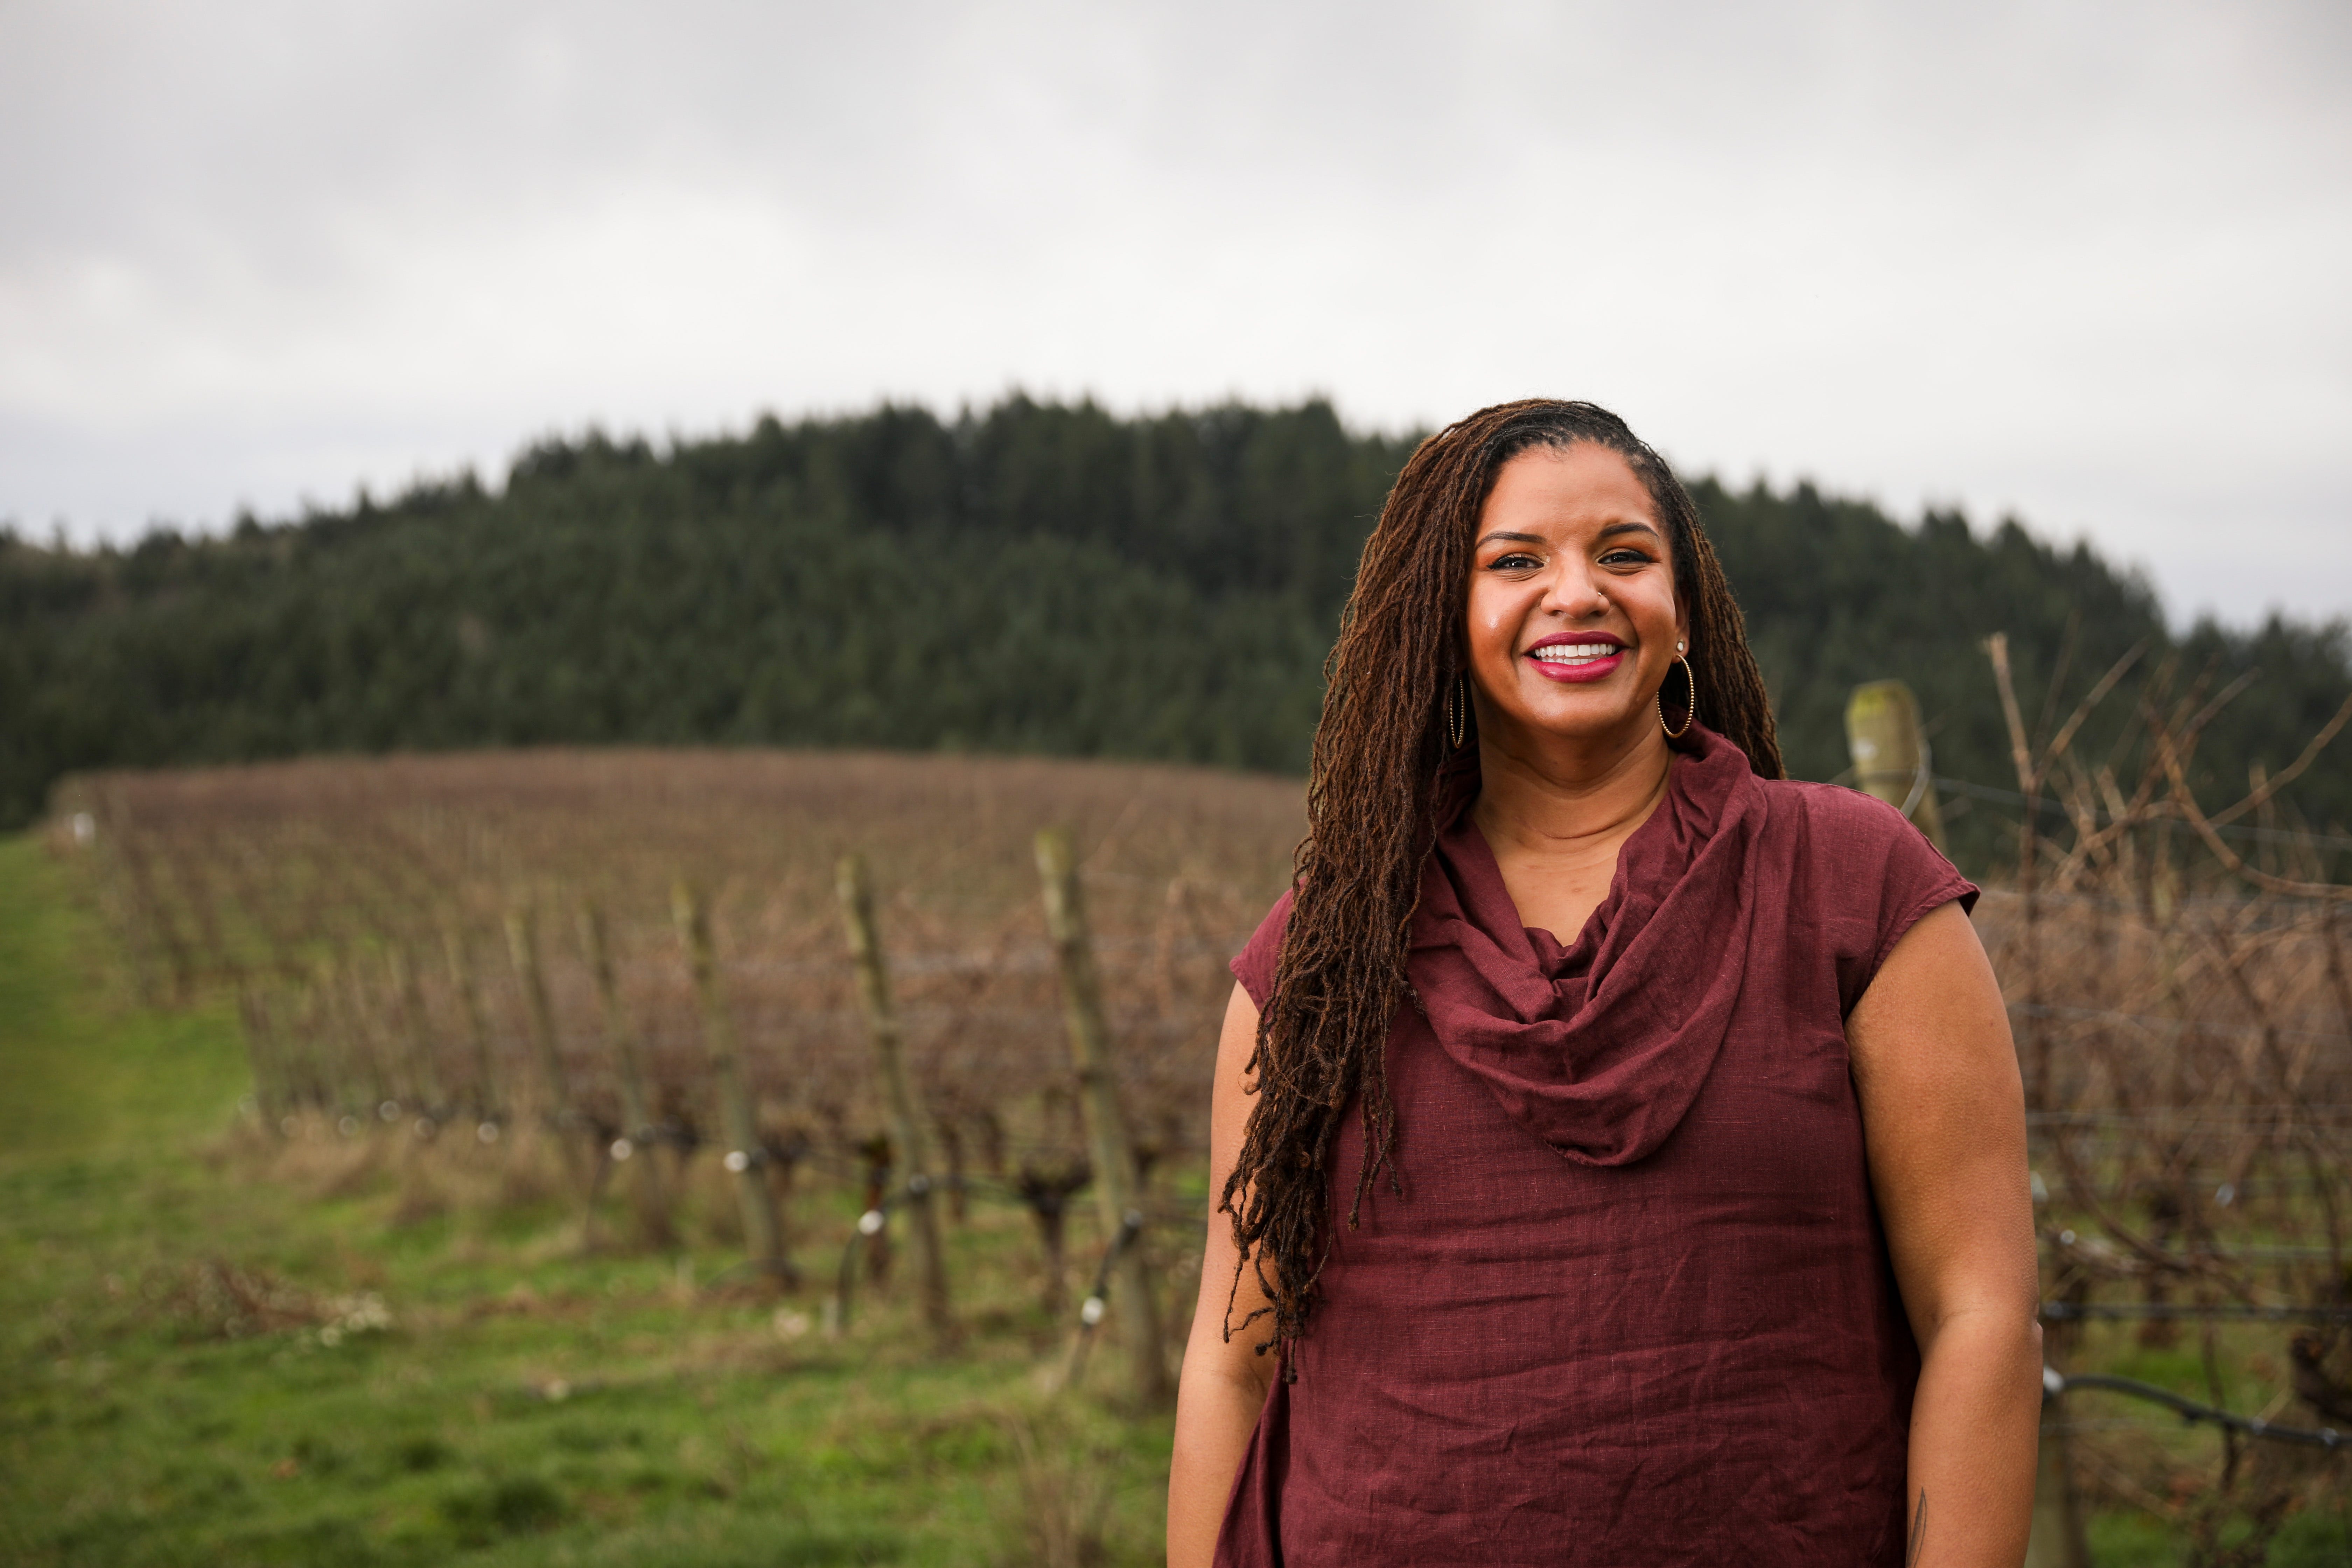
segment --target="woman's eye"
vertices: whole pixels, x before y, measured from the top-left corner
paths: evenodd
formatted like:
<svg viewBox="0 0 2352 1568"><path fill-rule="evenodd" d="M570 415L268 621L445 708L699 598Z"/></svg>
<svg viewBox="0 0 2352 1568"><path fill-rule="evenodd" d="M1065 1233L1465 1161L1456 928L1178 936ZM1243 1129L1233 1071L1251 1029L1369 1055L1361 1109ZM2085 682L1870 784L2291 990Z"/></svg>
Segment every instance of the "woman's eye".
<svg viewBox="0 0 2352 1568"><path fill-rule="evenodd" d="M1498 558L1491 563L1493 570L1518 570L1537 567L1541 563L1533 556L1525 552L1513 552Z"/></svg>
<svg viewBox="0 0 2352 1568"><path fill-rule="evenodd" d="M1607 565L1634 565L1646 563L1650 558L1641 552L1629 549L1621 549L1606 552L1601 559L1601 563Z"/></svg>

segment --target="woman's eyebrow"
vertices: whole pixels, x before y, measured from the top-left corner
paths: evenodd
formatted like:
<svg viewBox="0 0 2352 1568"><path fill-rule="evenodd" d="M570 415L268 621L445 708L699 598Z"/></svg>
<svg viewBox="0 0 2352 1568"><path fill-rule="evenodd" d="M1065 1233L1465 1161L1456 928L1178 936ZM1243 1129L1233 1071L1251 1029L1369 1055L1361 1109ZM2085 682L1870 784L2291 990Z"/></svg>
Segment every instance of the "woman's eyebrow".
<svg viewBox="0 0 2352 1568"><path fill-rule="evenodd" d="M1645 523L1629 521L1611 524L1604 527L1598 533L1597 538L1606 538L1622 533L1637 531L1649 534L1654 538L1662 537L1655 529Z"/></svg>
<svg viewBox="0 0 2352 1568"><path fill-rule="evenodd" d="M1476 542L1478 547L1495 542L1505 542L1532 543L1545 543L1543 537L1528 533L1499 531L1485 534Z"/></svg>

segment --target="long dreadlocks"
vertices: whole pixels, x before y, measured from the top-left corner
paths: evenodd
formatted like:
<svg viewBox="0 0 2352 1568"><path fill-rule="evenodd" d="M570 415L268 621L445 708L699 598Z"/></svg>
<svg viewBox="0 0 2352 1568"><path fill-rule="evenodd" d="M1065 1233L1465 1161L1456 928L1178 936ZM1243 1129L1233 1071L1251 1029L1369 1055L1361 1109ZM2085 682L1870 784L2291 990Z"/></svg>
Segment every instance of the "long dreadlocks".
<svg viewBox="0 0 2352 1568"><path fill-rule="evenodd" d="M1314 742L1307 795L1308 831L1295 858L1294 903L1249 1068L1257 1081L1243 1148L1219 1198L1268 1302L1227 1332L1271 1311L1274 1331L1260 1351L1299 1341L1329 1242L1331 1149L1350 1100L1359 1102L1366 1146L1348 1217L1352 1227L1375 1175L1385 1166L1401 1192L1391 1153L1395 1116L1385 1079L1385 1043L1399 1006L1412 995L1405 962L1424 861L1434 841L1436 775L1448 752L1442 697L1466 665L1461 625L1477 517L1502 466L1528 449L1592 442L1623 457L1644 486L1668 538L1678 600L1687 607L1693 711L1745 752L1760 776L1783 775L1767 691L1746 640L1744 622L1690 497L1662 459L1615 416L1590 403L1528 399L1481 410L1425 440L1401 471L1367 543L1327 671L1327 693Z"/></svg>

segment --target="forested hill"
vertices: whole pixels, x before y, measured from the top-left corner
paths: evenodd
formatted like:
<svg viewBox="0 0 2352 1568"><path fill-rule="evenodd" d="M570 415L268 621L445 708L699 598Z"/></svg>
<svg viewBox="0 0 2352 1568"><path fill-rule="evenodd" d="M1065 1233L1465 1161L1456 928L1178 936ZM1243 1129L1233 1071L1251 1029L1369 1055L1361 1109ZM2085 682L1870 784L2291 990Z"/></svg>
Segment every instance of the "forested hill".
<svg viewBox="0 0 2352 1568"><path fill-rule="evenodd" d="M1411 441L1347 431L1324 403L1272 410L1236 405L1133 419L1017 397L949 423L916 407L782 425L656 452L639 441L552 441L525 451L496 496L467 479L211 540L156 532L128 551L58 552L0 534L0 822L26 822L63 771L342 751L621 742L953 748L1181 759L1294 772L1304 767L1326 653L1362 538ZM2216 725L2204 757L2231 779L2288 760L2352 685L2345 632L2273 623L2248 635L2202 627L2174 645L2147 589L2084 550L2056 551L2011 524L1980 534L1952 515L1902 528L1868 503L1695 484L1780 707L1791 771L1828 778L1845 767L1842 705L1855 682L1898 675L1920 692L1942 773L1997 786L2014 782L1981 637L2008 632L2032 705L2077 616L2073 689L2144 637L2183 655L2183 668L2263 671ZM2352 821L2352 768L2309 775L2295 800L2318 825Z"/></svg>

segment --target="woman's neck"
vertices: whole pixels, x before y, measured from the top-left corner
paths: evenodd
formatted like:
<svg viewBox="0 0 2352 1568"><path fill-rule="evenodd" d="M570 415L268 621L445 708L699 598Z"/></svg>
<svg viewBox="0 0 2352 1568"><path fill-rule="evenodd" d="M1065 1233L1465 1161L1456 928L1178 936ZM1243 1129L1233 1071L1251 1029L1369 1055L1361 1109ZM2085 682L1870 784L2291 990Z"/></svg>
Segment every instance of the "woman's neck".
<svg viewBox="0 0 2352 1568"><path fill-rule="evenodd" d="M1565 847L1603 840L1620 841L1642 823L1664 796L1672 753L1654 727L1644 725L1644 732L1615 745L1568 747L1552 736L1540 745L1519 744L1510 734L1480 738L1480 795L1475 808L1475 821L1492 843L1498 834L1528 848Z"/></svg>
<svg viewBox="0 0 2352 1568"><path fill-rule="evenodd" d="M1551 931L1567 943L1607 893L1621 845L1652 815L1664 795L1673 754L1653 727L1646 733L1608 749L1566 748L1551 736L1542 747L1514 744L1512 736L1480 737L1480 793L1472 816L1497 862L1525 924Z"/></svg>

